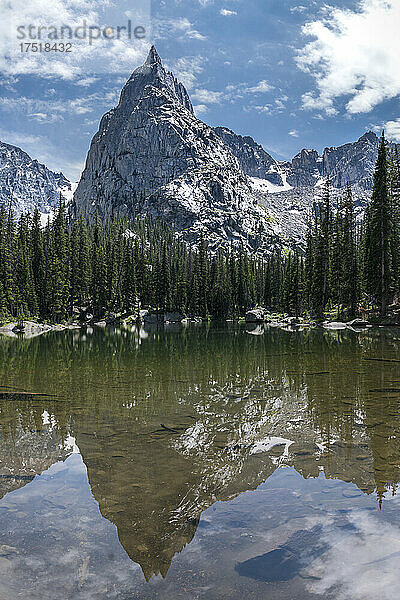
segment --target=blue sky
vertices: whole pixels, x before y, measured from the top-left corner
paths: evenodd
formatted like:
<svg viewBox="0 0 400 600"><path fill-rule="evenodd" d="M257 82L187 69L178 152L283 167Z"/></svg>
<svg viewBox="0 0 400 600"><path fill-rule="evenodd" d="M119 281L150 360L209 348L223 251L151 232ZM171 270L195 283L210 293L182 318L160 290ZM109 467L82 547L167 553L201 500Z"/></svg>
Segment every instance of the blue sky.
<svg viewBox="0 0 400 600"><path fill-rule="evenodd" d="M278 159L289 159L304 147L320 149L356 140L368 129L380 130L384 125L391 139L400 140L400 67L398 59L399 2L383 0L340 0L327 5L315 0L153 0L151 7L145 0L33 0L28 4L22 0L13 0L10 26L1 25L0 140L19 146L54 170L61 170L72 180L78 179L92 137L103 114L117 103L120 89L131 72L143 61L151 43L155 43L165 63L186 85L199 118L212 125L224 125L241 134L251 135ZM89 46L87 40L75 43L75 50L69 54L21 53L15 32L18 25L31 23L79 25L83 20L98 25L125 25L127 20L150 27L150 10L152 31L145 40L104 40Z"/></svg>

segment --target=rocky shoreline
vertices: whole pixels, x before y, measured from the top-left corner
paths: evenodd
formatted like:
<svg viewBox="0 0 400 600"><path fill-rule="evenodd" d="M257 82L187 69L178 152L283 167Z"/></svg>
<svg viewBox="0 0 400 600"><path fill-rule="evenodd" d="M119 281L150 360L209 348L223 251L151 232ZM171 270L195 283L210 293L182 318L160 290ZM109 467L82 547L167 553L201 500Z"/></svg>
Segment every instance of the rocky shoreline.
<svg viewBox="0 0 400 600"><path fill-rule="evenodd" d="M27 338L35 337L51 331L64 331L70 329L79 329L83 326L77 323L65 324L49 324L30 321L24 321L23 323L11 322L0 326L0 334L9 337L18 337L18 335L23 335Z"/></svg>
<svg viewBox="0 0 400 600"><path fill-rule="evenodd" d="M53 331L63 331L93 327L104 328L114 325L120 325L124 326L137 325L152 327L159 327L173 325L181 325L186 326L192 324L210 322L210 318L187 316L178 311L162 313L150 310L138 310L133 314L110 313L102 320L97 319L86 308L85 311L74 315L74 320L64 323L44 323L28 320L21 322L0 323L0 335L15 338L19 336L26 338L32 338ZM298 330L320 328L333 331L349 329L358 331L372 327L400 327L400 319L395 315L382 320L375 316L369 320L358 318L347 321L328 320L320 322L304 317L293 317L286 315L269 312L263 308L258 307L247 312L244 318L228 319L227 322L245 323L250 329L249 333L261 334L264 326L274 327L289 330Z"/></svg>
<svg viewBox="0 0 400 600"><path fill-rule="evenodd" d="M164 313L158 313L144 310L134 315L110 315L102 320L97 320L92 317L90 320L51 324L25 320L23 323L12 322L0 325L0 335L12 338L23 337L27 339L39 336L49 332L57 332L69 330L78 330L87 327L105 328L111 326L120 325L124 326L139 325L150 328L177 325L187 326L191 324L199 324L211 321L209 319L198 317L187 317L178 312ZM380 322L369 322L359 318L348 321L330 321L318 322L301 317L291 317L284 315L279 315L267 312L262 309L255 309L248 312L244 318L230 319L226 322L247 324L249 334L262 335L265 326L279 328L292 331L319 328L332 331L343 330L361 331L373 327L395 327L400 325L396 323Z"/></svg>

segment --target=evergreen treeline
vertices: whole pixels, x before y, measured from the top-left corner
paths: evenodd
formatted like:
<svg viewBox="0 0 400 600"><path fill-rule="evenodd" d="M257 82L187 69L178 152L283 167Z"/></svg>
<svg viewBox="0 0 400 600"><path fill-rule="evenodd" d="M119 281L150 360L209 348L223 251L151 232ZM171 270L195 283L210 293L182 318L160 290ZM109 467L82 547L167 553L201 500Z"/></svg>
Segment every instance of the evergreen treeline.
<svg viewBox="0 0 400 600"><path fill-rule="evenodd" d="M3 321L12 318L34 318L59 322L72 317L75 307L88 307L96 318L101 318L110 312L134 313L139 299L142 306L163 312L176 310L192 316L223 318L243 316L246 311L257 306L297 316L307 313L321 319L326 311L335 309L341 315L357 315L361 306L376 308L385 316L390 305L398 300L400 268L400 159L398 151L389 151L383 134L374 179L373 193L362 224L356 223L352 193L348 186L336 207L332 207L329 179L326 184L322 202L315 206L309 225L304 256L295 250L283 257L276 251L264 259L252 257L239 248L226 253L209 254L204 240L196 251L180 242L166 224L143 217L103 223L98 219L90 223L82 219L69 222L65 205L61 199L54 219L42 228L38 211L31 215L23 215L16 223L11 210L0 207L0 317Z"/></svg>
<svg viewBox="0 0 400 600"><path fill-rule="evenodd" d="M398 303L400 278L400 159L398 147L391 151L382 133L374 177L374 185L371 199L366 209L362 223L356 223L351 189L350 185L335 209L332 208L329 179L326 183L323 200L314 210L314 216L310 223L307 238L306 263L307 298L306 303L313 315L322 318L324 311L336 308L339 315L356 315L360 308L379 310L381 316L385 316L391 304Z"/></svg>
<svg viewBox="0 0 400 600"><path fill-rule="evenodd" d="M111 312L134 313L139 299L142 306L163 312L177 310L189 315L220 318L238 316L257 304L280 305L280 283L277 287L269 281L280 280L284 271L280 255L272 256L267 261L251 258L242 250L229 253L212 255L207 252L205 240L195 252L178 239L166 224L145 218L103 223L98 219L90 224L83 219L69 223L65 205L61 199L54 219L42 229L39 214L23 215L16 224L12 212L0 207L0 319L37 317L42 320L60 322L72 316L74 307L88 307L97 319Z"/></svg>

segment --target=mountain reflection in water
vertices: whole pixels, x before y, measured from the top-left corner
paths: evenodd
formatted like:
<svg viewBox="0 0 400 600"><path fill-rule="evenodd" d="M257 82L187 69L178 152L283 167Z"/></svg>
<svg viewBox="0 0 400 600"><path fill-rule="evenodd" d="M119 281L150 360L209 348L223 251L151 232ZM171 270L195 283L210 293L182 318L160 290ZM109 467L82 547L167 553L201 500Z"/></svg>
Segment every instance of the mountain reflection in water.
<svg viewBox="0 0 400 600"><path fill-rule="evenodd" d="M78 449L86 466L88 482L103 517L117 527L119 540L131 560L140 565L147 581L159 573L165 578L175 555L194 539L203 512L219 501L232 500L248 490L255 490L283 467L291 467L306 480L320 476L356 485L344 492L350 499L375 494L379 505L395 491L400 478L400 364L395 359L399 356L400 332L375 328L359 333L348 331L286 331L272 328L253 336L240 326L212 326L149 331L114 329L52 333L30 340L0 339L0 496L34 484L30 481ZM328 549L319 524L311 524L302 540L318 538L315 544L305 541L295 554L293 537L266 552L259 551L236 564L237 573L261 581L279 581L292 578ZM240 519L230 526L241 531L247 527ZM288 572L279 573L283 560ZM315 551L305 552L310 545Z"/></svg>

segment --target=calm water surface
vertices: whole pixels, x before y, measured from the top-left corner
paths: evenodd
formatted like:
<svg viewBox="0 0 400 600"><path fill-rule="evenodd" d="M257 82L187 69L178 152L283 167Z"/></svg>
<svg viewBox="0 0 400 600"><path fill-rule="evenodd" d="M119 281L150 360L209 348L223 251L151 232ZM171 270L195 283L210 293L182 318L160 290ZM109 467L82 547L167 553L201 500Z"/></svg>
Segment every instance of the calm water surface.
<svg viewBox="0 0 400 600"><path fill-rule="evenodd" d="M400 586L400 495L396 492L400 476L400 330L370 329L366 331L308 332L214 325L164 330L114 329L51 333L31 340L0 338L0 599L59 600L147 599L267 600L369 600L398 598Z"/></svg>

